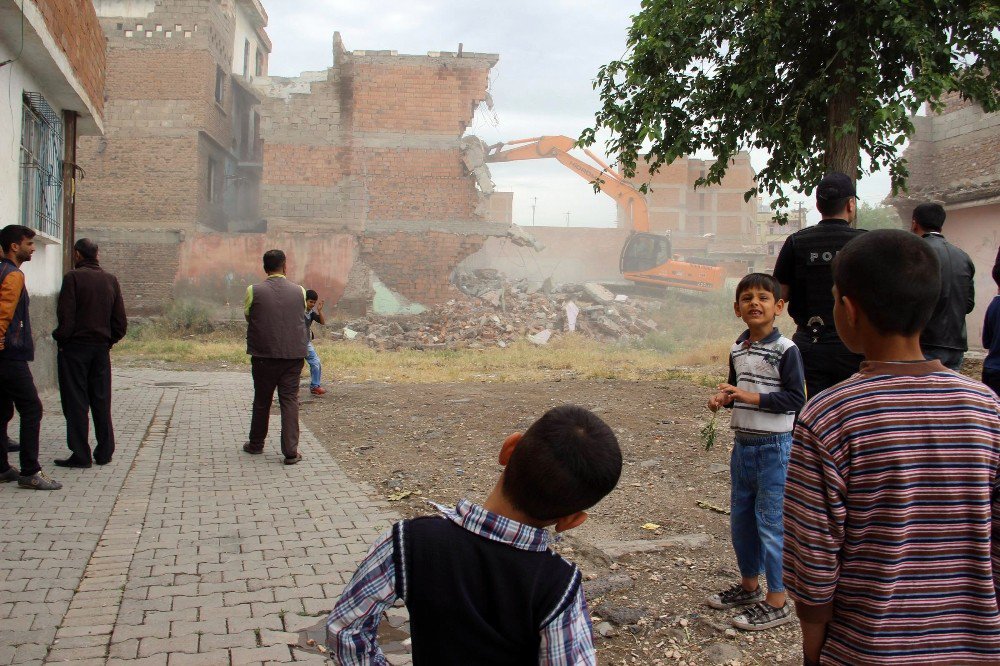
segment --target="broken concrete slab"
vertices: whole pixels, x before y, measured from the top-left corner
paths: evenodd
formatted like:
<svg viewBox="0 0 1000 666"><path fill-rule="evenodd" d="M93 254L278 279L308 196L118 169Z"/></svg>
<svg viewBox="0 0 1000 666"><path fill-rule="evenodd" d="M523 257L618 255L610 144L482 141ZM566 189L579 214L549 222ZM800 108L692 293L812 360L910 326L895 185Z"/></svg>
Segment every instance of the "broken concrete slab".
<svg viewBox="0 0 1000 666"><path fill-rule="evenodd" d="M707 547L712 543L711 535L700 533L678 535L652 540L619 541L613 542L603 542L597 545L607 556L615 560L629 555L656 552L677 548L698 549Z"/></svg>
<svg viewBox="0 0 1000 666"><path fill-rule="evenodd" d="M595 282L588 282L584 284L584 290L591 299L599 303L609 303L615 301L615 295L609 290L602 285Z"/></svg>

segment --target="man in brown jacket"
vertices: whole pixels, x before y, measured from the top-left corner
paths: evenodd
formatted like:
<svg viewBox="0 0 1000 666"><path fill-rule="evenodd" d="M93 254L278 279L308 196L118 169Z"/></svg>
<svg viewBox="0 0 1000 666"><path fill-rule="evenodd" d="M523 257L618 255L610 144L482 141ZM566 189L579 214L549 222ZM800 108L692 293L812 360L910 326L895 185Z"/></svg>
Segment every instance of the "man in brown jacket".
<svg viewBox="0 0 1000 666"><path fill-rule="evenodd" d="M68 458L53 461L58 467L89 468L94 461L99 465L110 464L115 448L111 411L112 383L110 348L126 335L127 321L121 289L115 276L102 270L98 260L98 245L88 238L81 238L74 245L73 256L75 268L64 275L57 306L57 327L52 334L58 345L57 364L61 403L66 422ZM89 430L88 412L93 416L96 445L92 453L88 442Z"/></svg>
<svg viewBox="0 0 1000 666"><path fill-rule="evenodd" d="M303 458L298 452L299 427L298 418L299 405L298 388L308 344L308 330L305 324L305 289L285 278L286 258L282 250L269 250L263 256L263 268L268 277L265 281L248 287L245 302L245 316L248 322L247 339L247 352L251 357L254 396L249 440L242 449L249 454L259 454L263 452L274 393L277 388L281 414L281 446L285 464L294 465Z"/></svg>

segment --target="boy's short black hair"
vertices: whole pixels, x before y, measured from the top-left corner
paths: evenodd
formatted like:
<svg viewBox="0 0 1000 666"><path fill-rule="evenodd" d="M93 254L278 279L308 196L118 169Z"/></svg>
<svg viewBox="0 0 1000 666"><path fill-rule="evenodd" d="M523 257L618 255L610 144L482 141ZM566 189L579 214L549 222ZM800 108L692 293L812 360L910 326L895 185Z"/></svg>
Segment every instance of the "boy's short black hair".
<svg viewBox="0 0 1000 666"><path fill-rule="evenodd" d="M306 300L318 300L318 295L316 291L311 289L307 289L305 293Z"/></svg>
<svg viewBox="0 0 1000 666"><path fill-rule="evenodd" d="M894 334L911 336L923 330L936 306L940 290L940 273L939 262L933 250L926 241L907 231L886 229L870 231L851 240L837 253L832 266L834 283L841 297L848 296L861 309L878 332L885 335Z"/></svg>
<svg viewBox="0 0 1000 666"><path fill-rule="evenodd" d="M286 254L281 250L275 249L273 250L269 250L263 254L263 268L265 272L270 273L278 272L286 262Z"/></svg>
<svg viewBox="0 0 1000 666"><path fill-rule="evenodd" d="M778 280L771 275L764 273L749 273L742 278L737 286L734 299L738 302L742 292L752 288L760 289L764 289L771 293L777 301L781 298L781 286Z"/></svg>
<svg viewBox="0 0 1000 666"><path fill-rule="evenodd" d="M603 420L588 410L574 405L565 405L551 409L529 427L514 450L504 472L502 490L507 499L519 510L539 521L553 521L586 509L594 505L615 487L621 474L622 454L615 434Z"/></svg>
<svg viewBox="0 0 1000 666"><path fill-rule="evenodd" d="M13 224L4 227L0 232L0 252L5 254L11 250L12 245L19 244L25 239L29 239L34 238L36 234L35 230L25 226Z"/></svg>
<svg viewBox="0 0 1000 666"><path fill-rule="evenodd" d="M932 203L925 203L917 206L912 213L912 219L923 229L930 232L940 232L946 219L946 213L944 209L940 204Z"/></svg>

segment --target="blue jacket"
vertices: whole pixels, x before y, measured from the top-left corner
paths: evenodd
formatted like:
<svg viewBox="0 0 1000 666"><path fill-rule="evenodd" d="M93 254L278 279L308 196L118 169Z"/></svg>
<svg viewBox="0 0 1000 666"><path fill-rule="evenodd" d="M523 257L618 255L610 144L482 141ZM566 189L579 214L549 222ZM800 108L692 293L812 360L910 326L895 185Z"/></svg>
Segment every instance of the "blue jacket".
<svg viewBox="0 0 1000 666"><path fill-rule="evenodd" d="M0 351L0 361L34 361L34 347L30 323L29 306L29 296L25 285L21 289L4 337L4 349ZM18 274L23 285L23 274L15 264L6 258L0 258L0 286L13 274Z"/></svg>

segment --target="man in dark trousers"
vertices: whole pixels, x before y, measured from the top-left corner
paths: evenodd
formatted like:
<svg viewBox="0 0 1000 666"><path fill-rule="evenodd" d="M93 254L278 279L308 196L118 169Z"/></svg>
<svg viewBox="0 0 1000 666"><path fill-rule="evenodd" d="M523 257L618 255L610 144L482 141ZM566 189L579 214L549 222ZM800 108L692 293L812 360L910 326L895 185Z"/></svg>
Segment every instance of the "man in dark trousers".
<svg viewBox="0 0 1000 666"><path fill-rule="evenodd" d="M98 245L88 238L81 238L74 245L73 256L75 268L64 276L57 304L57 327L52 335L58 346L58 378L62 408L66 422L67 443L70 453L68 458L54 460L57 466L76 468L90 468L93 461L100 465L110 464L115 448L115 442L111 415L112 381L110 348L126 335L127 320L120 286L115 276L102 270L98 260ZM88 412L92 415L97 446L92 453L88 442L89 428Z"/></svg>
<svg viewBox="0 0 1000 666"><path fill-rule="evenodd" d="M831 265L836 254L849 241L864 231L854 228L857 208L855 185L851 178L841 172L832 172L823 177L816 189L816 204L822 218L818 225L810 226L794 233L787 238L778 256L773 274L782 286L782 296L788 305L788 310L797 327L792 339L799 348L803 361L808 398L812 399L819 393L857 372L863 357L850 352L839 338L833 320L832 272Z"/></svg>
<svg viewBox="0 0 1000 666"><path fill-rule="evenodd" d="M305 324L306 293L304 288L286 279L286 256L281 250L269 250L263 256L263 268L268 277L265 281L248 287L245 299L245 316L248 322L247 339L247 352L251 357L254 396L249 440L242 449L249 454L259 454L263 452L274 393L277 388L281 414L281 446L285 464L292 465L298 463L302 458L298 451L299 429L298 417L299 405L298 388L308 344L308 330Z"/></svg>
<svg viewBox="0 0 1000 666"><path fill-rule="evenodd" d="M966 317L975 308L974 278L975 268L970 256L947 241L941 233L946 216L944 208L935 202L917 205L912 214L911 231L925 239L935 252L940 263L941 290L934 313L921 335L920 342L921 349L927 359L932 360L936 359L953 371L960 371L965 351L968 351Z"/></svg>
<svg viewBox="0 0 1000 666"><path fill-rule="evenodd" d="M0 482L18 481L18 487L40 490L57 490L62 487L60 483L51 479L42 472L38 461L40 425L43 411L28 363L34 360L34 345L31 331L28 293L20 266L30 260L35 248L34 244L35 230L19 225L9 225L0 230L0 338L0 428L4 434L16 408L20 418L20 472L9 464L7 446L0 447Z"/></svg>

